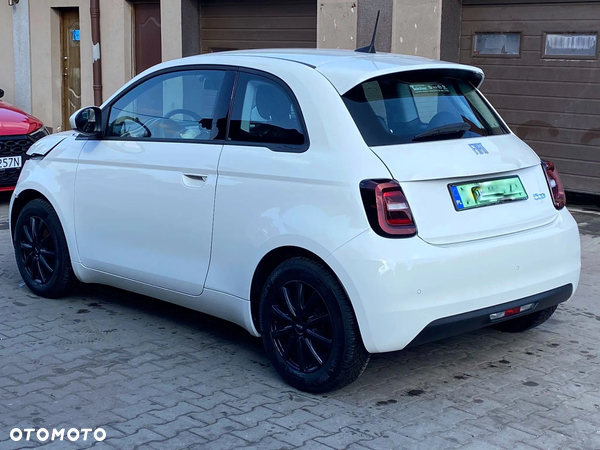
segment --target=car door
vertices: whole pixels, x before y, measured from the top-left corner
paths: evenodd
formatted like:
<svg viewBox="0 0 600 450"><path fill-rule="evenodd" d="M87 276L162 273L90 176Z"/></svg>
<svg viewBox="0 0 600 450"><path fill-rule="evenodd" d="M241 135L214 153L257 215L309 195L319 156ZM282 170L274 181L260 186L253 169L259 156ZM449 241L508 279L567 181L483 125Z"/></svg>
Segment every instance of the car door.
<svg viewBox="0 0 600 450"><path fill-rule="evenodd" d="M202 293L210 259L213 215L218 162L223 145L227 113L236 71L219 68L179 68L169 72L147 77L113 101L102 113L108 115L102 139L87 142L80 155L75 184L74 210L77 245L81 262L85 267L166 289L190 295L198 295Z"/></svg>

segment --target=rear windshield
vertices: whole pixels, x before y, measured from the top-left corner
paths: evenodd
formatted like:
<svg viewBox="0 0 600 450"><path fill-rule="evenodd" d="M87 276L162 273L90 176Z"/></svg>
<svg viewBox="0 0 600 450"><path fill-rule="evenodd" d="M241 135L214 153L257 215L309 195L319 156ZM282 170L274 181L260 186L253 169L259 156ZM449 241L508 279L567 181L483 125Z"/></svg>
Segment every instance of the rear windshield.
<svg viewBox="0 0 600 450"><path fill-rule="evenodd" d="M345 103L368 146L379 146L438 140L468 138L509 133L497 116L488 106L477 89L467 81L455 78L424 76L418 76L419 72L396 74L371 79L355 87L342 96Z"/></svg>

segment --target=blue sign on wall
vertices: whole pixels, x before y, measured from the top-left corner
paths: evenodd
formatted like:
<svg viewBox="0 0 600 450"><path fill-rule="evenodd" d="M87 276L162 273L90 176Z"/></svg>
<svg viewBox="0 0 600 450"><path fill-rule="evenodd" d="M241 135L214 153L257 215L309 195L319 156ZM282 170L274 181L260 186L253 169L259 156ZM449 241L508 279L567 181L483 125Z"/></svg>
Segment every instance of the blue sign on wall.
<svg viewBox="0 0 600 450"><path fill-rule="evenodd" d="M72 35L72 40L75 41L80 41L80 30L73 30Z"/></svg>

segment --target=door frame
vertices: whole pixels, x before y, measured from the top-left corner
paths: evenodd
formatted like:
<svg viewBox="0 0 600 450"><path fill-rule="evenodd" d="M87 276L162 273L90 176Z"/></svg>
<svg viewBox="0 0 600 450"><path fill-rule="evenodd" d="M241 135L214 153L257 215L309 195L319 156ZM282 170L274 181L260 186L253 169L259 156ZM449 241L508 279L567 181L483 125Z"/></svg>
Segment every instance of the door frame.
<svg viewBox="0 0 600 450"><path fill-rule="evenodd" d="M65 55L69 37L65 32L65 14L76 12L78 18L79 28L81 31L81 16L79 7L63 7L57 8L59 15L59 47L60 61L59 66L61 79L60 83L61 89L61 126L63 131L70 129L69 118L70 116L68 108L68 87L65 80L66 74ZM79 46L79 70L81 75L81 46ZM81 82L81 76L80 74L79 87L80 98L82 93Z"/></svg>
<svg viewBox="0 0 600 450"><path fill-rule="evenodd" d="M137 74L142 73L137 71L137 59L136 36L136 6L142 4L159 4L159 10L161 13L161 62L162 60L162 9L163 5L161 0L129 0L131 7L131 72L132 76L136 76Z"/></svg>

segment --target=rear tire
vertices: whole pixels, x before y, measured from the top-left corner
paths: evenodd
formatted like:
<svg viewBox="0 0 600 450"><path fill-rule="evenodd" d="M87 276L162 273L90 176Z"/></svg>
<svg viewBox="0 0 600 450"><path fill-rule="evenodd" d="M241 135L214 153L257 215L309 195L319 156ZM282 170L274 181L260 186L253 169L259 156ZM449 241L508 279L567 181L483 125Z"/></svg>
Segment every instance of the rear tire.
<svg viewBox="0 0 600 450"><path fill-rule="evenodd" d="M24 282L33 293L42 297L55 298L66 296L71 290L76 280L71 263L65 236L59 219L54 209L47 201L40 199L35 199L26 204L19 214L15 225L13 241L17 265Z"/></svg>
<svg viewBox="0 0 600 450"><path fill-rule="evenodd" d="M496 324L492 326L494 329L505 332L514 333L525 331L536 327L547 321L553 314L557 308L557 306L553 306L521 317L519 317Z"/></svg>
<svg viewBox="0 0 600 450"><path fill-rule="evenodd" d="M342 287L334 275L319 263L305 257L297 257L281 263L269 277L262 292L259 308L259 319L263 343L270 361L281 377L290 385L302 391L317 393L338 389L355 381L367 366L370 356L363 344L353 309Z"/></svg>

